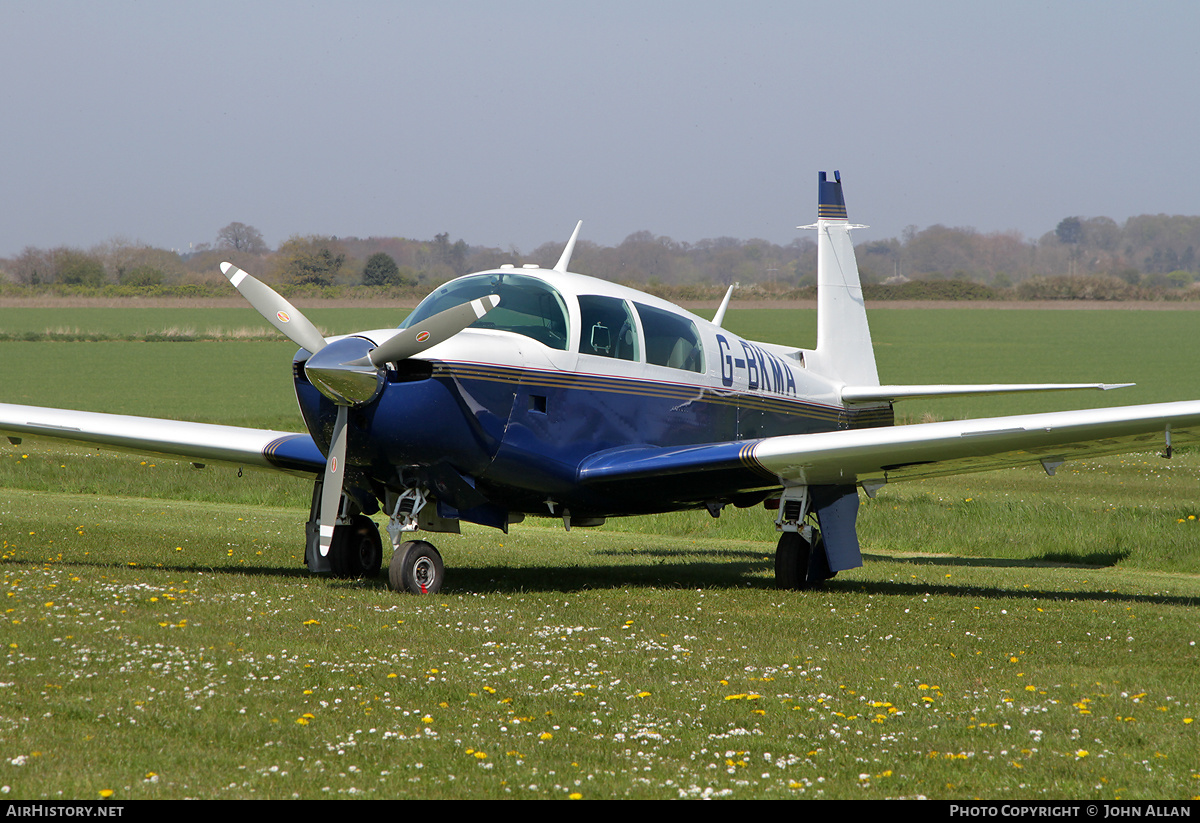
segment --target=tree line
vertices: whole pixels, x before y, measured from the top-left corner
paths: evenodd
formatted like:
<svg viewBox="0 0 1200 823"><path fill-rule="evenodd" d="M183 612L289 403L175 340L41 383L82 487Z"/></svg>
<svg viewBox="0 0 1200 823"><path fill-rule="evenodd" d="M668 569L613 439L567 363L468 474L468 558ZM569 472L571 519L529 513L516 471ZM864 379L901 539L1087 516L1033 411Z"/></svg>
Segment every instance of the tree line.
<svg viewBox="0 0 1200 823"><path fill-rule="evenodd" d="M1200 216L1141 215L1119 224L1107 217L1067 217L1039 238L1029 240L1016 232L981 233L970 227L907 227L900 237L859 243L855 249L864 285L896 287L909 283L955 281L960 287L908 286L905 291L994 294L1033 297L1089 296L1093 299L1116 299L1174 292L1190 296L1200 290ZM422 292L455 276L507 264L535 263L551 267L561 253L562 241L549 242L524 255L518 250L476 246L442 232L430 240L384 237L293 236L272 251L254 226L233 222L218 231L213 241L181 253L118 237L90 249L26 247L18 256L0 260L0 276L10 284L102 287L111 284L133 287L215 286L223 283L218 264L227 259L266 282L283 287L369 286ZM785 245L724 237L688 243L640 230L613 247L580 240L571 262L574 271L671 293L706 292L736 282L765 294L792 292L815 285L817 245L812 237L801 237ZM971 292L961 287L965 282L985 288Z"/></svg>

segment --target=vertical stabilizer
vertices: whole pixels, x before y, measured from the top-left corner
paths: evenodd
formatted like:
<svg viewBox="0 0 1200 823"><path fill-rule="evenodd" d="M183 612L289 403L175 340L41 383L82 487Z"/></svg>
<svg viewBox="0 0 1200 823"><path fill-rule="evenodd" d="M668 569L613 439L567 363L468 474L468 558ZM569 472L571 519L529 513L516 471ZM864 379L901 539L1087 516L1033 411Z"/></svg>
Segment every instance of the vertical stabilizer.
<svg viewBox="0 0 1200 823"><path fill-rule="evenodd" d="M817 347L810 361L810 368L845 384L859 386L875 386L879 383L859 274L849 230L864 227L849 224L839 171L834 171L834 181L828 181L825 172L819 172L818 222L813 227L818 231L818 320Z"/></svg>

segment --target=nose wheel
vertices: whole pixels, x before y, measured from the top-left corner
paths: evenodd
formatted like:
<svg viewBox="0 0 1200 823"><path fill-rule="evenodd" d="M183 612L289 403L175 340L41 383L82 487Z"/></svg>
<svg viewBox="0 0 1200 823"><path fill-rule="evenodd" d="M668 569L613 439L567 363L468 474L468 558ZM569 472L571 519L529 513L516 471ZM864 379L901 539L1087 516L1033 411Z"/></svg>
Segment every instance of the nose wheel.
<svg viewBox="0 0 1200 823"><path fill-rule="evenodd" d="M444 578L444 566L441 556L435 547L427 541L406 541L396 549L389 567L389 584L395 592L418 594L435 594L440 591Z"/></svg>

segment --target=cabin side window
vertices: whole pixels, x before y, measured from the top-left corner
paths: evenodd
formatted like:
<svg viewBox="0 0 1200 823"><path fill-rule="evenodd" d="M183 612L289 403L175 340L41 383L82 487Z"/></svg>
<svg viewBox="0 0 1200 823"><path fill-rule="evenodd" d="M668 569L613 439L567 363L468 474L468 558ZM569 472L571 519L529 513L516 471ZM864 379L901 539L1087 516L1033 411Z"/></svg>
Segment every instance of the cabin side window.
<svg viewBox="0 0 1200 823"><path fill-rule="evenodd" d="M702 347L696 327L692 321L674 313L637 303L636 307L640 317L645 337L646 361L652 364L700 373L704 371Z"/></svg>
<svg viewBox="0 0 1200 823"><path fill-rule="evenodd" d="M466 277L446 284L427 296L402 324L400 328L409 328L430 317L453 307L490 294L497 294L500 298L499 305L468 328L493 329L513 332L536 340L551 348L567 350L569 337L566 305L558 291L542 281L531 277L504 272Z"/></svg>
<svg viewBox="0 0 1200 823"><path fill-rule="evenodd" d="M628 304L622 299L601 296L581 295L579 301L581 320L580 353L632 361L639 361L639 348L635 321Z"/></svg>

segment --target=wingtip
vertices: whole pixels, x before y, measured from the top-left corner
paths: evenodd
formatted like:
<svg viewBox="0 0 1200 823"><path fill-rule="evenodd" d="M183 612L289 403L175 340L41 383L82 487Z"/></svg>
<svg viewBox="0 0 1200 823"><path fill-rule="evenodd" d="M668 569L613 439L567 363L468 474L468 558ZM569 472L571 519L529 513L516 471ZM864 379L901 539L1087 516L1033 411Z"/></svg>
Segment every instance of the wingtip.
<svg viewBox="0 0 1200 823"><path fill-rule="evenodd" d="M231 269L235 268L232 263L226 262L221 262L220 266L222 273L228 276Z"/></svg>

